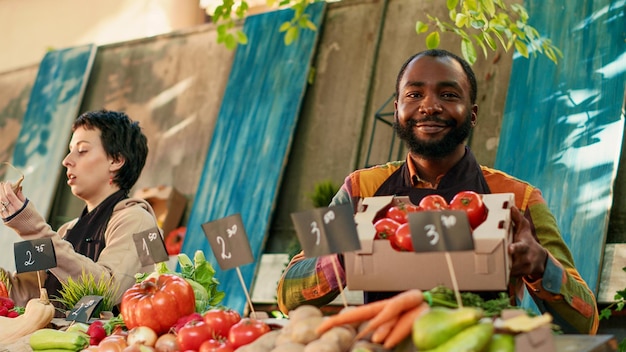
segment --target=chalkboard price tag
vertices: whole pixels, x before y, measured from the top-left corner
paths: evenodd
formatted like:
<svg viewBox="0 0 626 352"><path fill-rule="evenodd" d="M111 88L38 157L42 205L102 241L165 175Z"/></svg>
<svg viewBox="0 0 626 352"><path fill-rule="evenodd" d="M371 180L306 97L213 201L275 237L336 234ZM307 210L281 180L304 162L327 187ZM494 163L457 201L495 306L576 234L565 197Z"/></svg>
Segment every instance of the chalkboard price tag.
<svg viewBox="0 0 626 352"><path fill-rule="evenodd" d="M409 223L414 250L416 252L457 251L465 251L474 249L474 243L467 216L464 211L454 210L443 210L439 211L427 211L413 212L409 213Z"/></svg>
<svg viewBox="0 0 626 352"><path fill-rule="evenodd" d="M252 263L254 259L248 238L240 214L236 214L213 221L205 223L201 225L221 269L226 270L247 264Z"/></svg>
<svg viewBox="0 0 626 352"><path fill-rule="evenodd" d="M75 321L84 323L88 323L94 311L102 301L103 296L91 295L83 296L75 305L66 318L67 321Z"/></svg>
<svg viewBox="0 0 626 352"><path fill-rule="evenodd" d="M316 209L294 213L291 215L299 241L306 257L314 257L331 254L355 251L361 249L353 213L353 209L350 203L336 206L316 208Z"/></svg>
<svg viewBox="0 0 626 352"><path fill-rule="evenodd" d="M169 260L169 256L167 253L163 239L157 227L138 233L133 234L133 238L140 261L143 266L145 266Z"/></svg>
<svg viewBox="0 0 626 352"><path fill-rule="evenodd" d="M47 238L38 239L19 242L14 243L14 253L16 270L18 273L44 270L56 267L57 263L52 239Z"/></svg>

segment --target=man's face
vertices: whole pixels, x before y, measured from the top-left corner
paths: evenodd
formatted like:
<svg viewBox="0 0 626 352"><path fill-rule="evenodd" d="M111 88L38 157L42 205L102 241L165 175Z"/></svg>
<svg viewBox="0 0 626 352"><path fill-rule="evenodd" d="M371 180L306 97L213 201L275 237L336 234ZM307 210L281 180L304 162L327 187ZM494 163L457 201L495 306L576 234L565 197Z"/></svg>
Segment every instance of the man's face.
<svg viewBox="0 0 626 352"><path fill-rule="evenodd" d="M470 102L470 85L461 65L452 58L421 56L416 58L408 65L399 85L399 91L395 106L394 129L400 138L404 141L411 152L428 159L442 158L449 155L467 139L476 119L477 107Z"/></svg>

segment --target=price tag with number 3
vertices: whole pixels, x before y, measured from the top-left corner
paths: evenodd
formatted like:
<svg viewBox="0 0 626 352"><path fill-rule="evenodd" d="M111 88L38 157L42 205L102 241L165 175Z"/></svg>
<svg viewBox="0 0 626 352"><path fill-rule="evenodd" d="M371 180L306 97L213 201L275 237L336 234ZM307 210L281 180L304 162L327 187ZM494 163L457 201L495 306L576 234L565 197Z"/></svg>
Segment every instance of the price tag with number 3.
<svg viewBox="0 0 626 352"><path fill-rule="evenodd" d="M313 257L336 253L349 252L361 249L351 204L345 204L337 206L317 208L311 211L305 211L291 214L292 220L294 224L299 241L306 257Z"/></svg>

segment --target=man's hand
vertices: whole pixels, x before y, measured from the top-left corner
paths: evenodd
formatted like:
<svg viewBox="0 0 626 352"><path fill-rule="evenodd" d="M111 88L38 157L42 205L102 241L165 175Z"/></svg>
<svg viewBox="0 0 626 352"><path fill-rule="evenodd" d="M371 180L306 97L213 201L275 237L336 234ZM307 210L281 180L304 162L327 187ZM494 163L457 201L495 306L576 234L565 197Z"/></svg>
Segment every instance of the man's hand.
<svg viewBox="0 0 626 352"><path fill-rule="evenodd" d="M511 212L514 228L513 243L509 244L508 251L511 256L512 260L511 276L521 277L525 276L532 281L542 278L545 269L545 265L548 255L547 250L540 245L532 234L529 221L522 215L518 208L513 205Z"/></svg>

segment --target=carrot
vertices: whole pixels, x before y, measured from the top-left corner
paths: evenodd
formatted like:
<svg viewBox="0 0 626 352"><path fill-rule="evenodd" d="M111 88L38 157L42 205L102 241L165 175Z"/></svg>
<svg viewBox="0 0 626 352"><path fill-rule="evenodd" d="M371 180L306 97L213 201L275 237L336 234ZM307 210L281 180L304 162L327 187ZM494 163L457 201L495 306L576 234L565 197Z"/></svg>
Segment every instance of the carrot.
<svg viewBox="0 0 626 352"><path fill-rule="evenodd" d="M368 323L367 327L357 334L357 338L360 338L375 330L380 326L390 320L400 315L405 311L415 308L425 301L424 299L422 291L418 289L411 289L413 290L408 290L401 293L388 299L383 309Z"/></svg>
<svg viewBox="0 0 626 352"><path fill-rule="evenodd" d="M401 315L394 327L388 335L383 344L386 349L391 349L397 345L401 342L408 336L411 334L414 321L422 314L428 310L430 306L426 302L422 302L422 303Z"/></svg>
<svg viewBox="0 0 626 352"><path fill-rule="evenodd" d="M372 342L380 344L384 341L397 322L399 317L394 317L381 325L376 329L372 335L371 340Z"/></svg>
<svg viewBox="0 0 626 352"><path fill-rule="evenodd" d="M387 303L388 300L381 300L362 305L348 310L345 310L337 314L324 319L322 323L319 324L315 332L320 335L334 327L349 324L367 321L371 319L378 314Z"/></svg>

